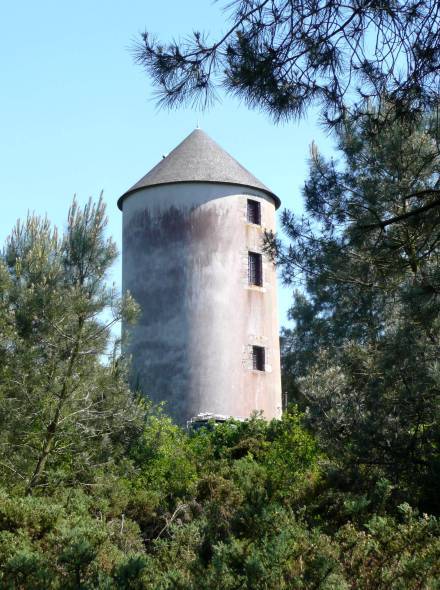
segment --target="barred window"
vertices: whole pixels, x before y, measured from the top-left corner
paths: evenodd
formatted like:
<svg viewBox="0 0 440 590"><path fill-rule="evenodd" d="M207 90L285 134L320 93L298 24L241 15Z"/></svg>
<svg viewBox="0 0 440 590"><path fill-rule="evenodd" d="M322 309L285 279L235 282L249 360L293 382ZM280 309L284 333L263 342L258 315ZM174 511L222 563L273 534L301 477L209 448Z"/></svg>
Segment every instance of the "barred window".
<svg viewBox="0 0 440 590"><path fill-rule="evenodd" d="M254 200L248 199L247 202L247 221L254 224L261 225L261 209L260 202Z"/></svg>
<svg viewBox="0 0 440 590"><path fill-rule="evenodd" d="M253 370L265 371L265 348L258 346L252 346L252 364Z"/></svg>
<svg viewBox="0 0 440 590"><path fill-rule="evenodd" d="M262 286L262 255L258 253L252 252L248 252L248 281L250 285Z"/></svg>

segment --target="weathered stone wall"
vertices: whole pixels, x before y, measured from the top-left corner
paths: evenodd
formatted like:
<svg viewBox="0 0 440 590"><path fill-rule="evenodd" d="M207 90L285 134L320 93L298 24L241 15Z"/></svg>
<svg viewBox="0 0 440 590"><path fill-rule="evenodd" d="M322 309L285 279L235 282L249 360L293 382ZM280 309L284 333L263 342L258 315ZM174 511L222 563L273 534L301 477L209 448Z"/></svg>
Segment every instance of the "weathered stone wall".
<svg viewBox="0 0 440 590"><path fill-rule="evenodd" d="M236 186L201 183L183 183L146 188L127 196L123 204L123 288L129 290L141 306L142 314L137 326L130 329L130 338L127 347L132 356L133 382L155 401L166 401L168 412L180 423L203 411L247 418L254 410L261 410L267 418L278 417L281 411L281 392L276 282L275 270L271 262L263 256L263 287L248 286L248 250L261 252L263 229L274 229L275 211L273 200L261 191ZM248 196L261 202L262 227L248 223L246 217ZM266 350L266 372L252 370L252 345L264 346Z"/></svg>

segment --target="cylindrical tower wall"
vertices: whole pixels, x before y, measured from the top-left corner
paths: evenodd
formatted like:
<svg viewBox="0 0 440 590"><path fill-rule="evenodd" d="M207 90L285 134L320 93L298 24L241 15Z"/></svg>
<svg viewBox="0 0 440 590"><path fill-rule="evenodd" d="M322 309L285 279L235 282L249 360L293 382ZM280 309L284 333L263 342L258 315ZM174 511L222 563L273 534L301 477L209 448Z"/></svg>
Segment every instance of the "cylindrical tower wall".
<svg viewBox="0 0 440 590"><path fill-rule="evenodd" d="M167 410L180 424L201 412L247 418L253 411L262 411L266 418L278 417L281 412L281 389L275 265L263 254L263 286L250 285L248 279L248 252L262 253L263 230L275 230L275 207L273 199L262 191L233 185L197 182L186 182L148 187L127 195L123 203L123 290L129 290L141 307L141 316L136 326L129 328L128 350L131 354L133 382L155 401L165 401ZM248 198L260 203L261 225L247 222ZM255 346L265 348L265 370L254 370L252 353Z"/></svg>

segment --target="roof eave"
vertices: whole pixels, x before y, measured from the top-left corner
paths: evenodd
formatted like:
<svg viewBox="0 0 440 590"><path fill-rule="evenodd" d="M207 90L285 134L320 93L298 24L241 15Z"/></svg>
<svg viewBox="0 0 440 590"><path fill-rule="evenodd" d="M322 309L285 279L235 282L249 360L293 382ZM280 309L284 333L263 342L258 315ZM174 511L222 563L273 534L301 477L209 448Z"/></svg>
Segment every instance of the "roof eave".
<svg viewBox="0 0 440 590"><path fill-rule="evenodd" d="M118 199L117 204L118 208L122 211L123 210L122 206L125 198L139 191L159 186L167 186L177 184L191 184L195 183L202 184L215 184L222 185L243 187L263 192L274 200L276 211L281 205L281 201L277 195L276 195L268 189L240 183L204 180L182 180L178 181L174 181L154 183L146 186L141 186L130 189L126 192Z"/></svg>

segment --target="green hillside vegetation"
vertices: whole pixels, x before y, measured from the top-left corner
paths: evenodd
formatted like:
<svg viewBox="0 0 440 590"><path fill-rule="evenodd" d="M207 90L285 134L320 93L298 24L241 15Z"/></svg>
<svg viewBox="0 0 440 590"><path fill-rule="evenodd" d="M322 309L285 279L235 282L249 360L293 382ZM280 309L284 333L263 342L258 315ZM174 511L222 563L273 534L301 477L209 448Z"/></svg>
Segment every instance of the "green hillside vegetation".
<svg viewBox="0 0 440 590"><path fill-rule="evenodd" d="M105 279L117 253L113 242L106 237L105 208L102 199L81 209L73 202L62 236L46 220L32 216L14 228L0 257L0 588L13 590L92 589L268 590L287 589L440 589L439 456L439 351L440 243L438 129L436 117L429 114L402 121L388 105L373 117L358 114L337 131L340 160L327 162L312 148L309 177L304 188L306 215L302 220L285 211L283 222L289 244L267 235L267 247L279 264L285 280L297 288L291 313L294 325L283 332L283 381L291 403L282 420L267 422L256 416L245 422L230 422L191 433L173 424L162 407L155 407L127 385L128 361L119 354L119 343L112 340L112 326L121 320L136 321L137 306L128 296L120 299Z"/></svg>

